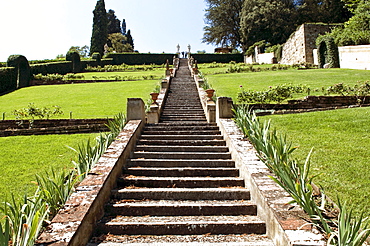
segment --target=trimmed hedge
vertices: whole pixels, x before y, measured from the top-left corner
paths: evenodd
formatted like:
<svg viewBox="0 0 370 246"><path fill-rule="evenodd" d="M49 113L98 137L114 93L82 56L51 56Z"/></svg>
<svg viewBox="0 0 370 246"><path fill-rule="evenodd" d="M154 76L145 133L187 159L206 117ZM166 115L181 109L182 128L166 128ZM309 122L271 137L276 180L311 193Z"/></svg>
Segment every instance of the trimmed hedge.
<svg viewBox="0 0 370 246"><path fill-rule="evenodd" d="M16 88L20 88L29 86L29 84L31 76L31 71L29 63L27 59L27 58L22 55L10 55L7 61L7 66L10 67L14 67L16 70L16 76L15 80Z"/></svg>
<svg viewBox="0 0 370 246"><path fill-rule="evenodd" d="M178 57L177 56L176 54L149 54L133 53L129 53L127 54L109 54L108 53L107 58L112 58L113 60L113 64L111 65L122 65L120 64L134 65L153 64L160 65L166 63L166 59L167 60L172 64L174 56Z"/></svg>
<svg viewBox="0 0 370 246"><path fill-rule="evenodd" d="M17 70L13 67L3 67L1 68L0 69L0 94L10 91L12 91L16 89L16 82L17 76L16 72Z"/></svg>
<svg viewBox="0 0 370 246"><path fill-rule="evenodd" d="M71 61L67 61L63 62L57 62L49 63L37 64L31 65L31 74L40 74L40 73L44 75L51 74L56 74L56 73L64 75L68 73L72 73L73 69L73 65Z"/></svg>
<svg viewBox="0 0 370 246"><path fill-rule="evenodd" d="M77 73L81 72L81 61L79 53L76 51L69 51L66 55L66 60L72 62L72 71L73 73Z"/></svg>
<svg viewBox="0 0 370 246"><path fill-rule="evenodd" d="M191 55L197 62L198 63L210 63L214 62L221 63L228 63L232 61L238 62L244 62L244 55L242 54L191 54Z"/></svg>

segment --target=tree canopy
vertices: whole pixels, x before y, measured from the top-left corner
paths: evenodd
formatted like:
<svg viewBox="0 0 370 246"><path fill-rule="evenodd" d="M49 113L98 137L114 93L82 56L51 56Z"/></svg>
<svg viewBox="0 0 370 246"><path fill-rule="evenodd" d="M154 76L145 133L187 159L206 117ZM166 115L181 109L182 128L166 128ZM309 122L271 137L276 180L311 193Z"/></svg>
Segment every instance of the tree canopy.
<svg viewBox="0 0 370 246"><path fill-rule="evenodd" d="M121 25L121 21L116 17L115 12L114 10L110 9L107 14L108 22L108 34L117 33L122 33Z"/></svg>
<svg viewBox="0 0 370 246"><path fill-rule="evenodd" d="M93 21L93 27L91 40L90 55L96 52L100 53L102 57L104 53L104 45L106 44L108 36L108 22L107 13L105 8L105 4L104 0L98 0L95 8L93 12L94 16Z"/></svg>
<svg viewBox="0 0 370 246"><path fill-rule="evenodd" d="M206 0L208 7L206 11L205 17L206 25L204 28L204 33L203 42L210 44L210 43L223 46L221 47L229 47L236 48L241 46L240 21L240 13L244 0Z"/></svg>
<svg viewBox="0 0 370 246"><path fill-rule="evenodd" d="M208 6L205 15L205 22L203 42L216 45L227 46L234 48L242 47L244 52L251 44L263 40L272 44L284 43L293 31L300 25L308 22L313 23L317 22L330 23L342 23L348 20L352 15L345 6L356 6L360 0L259 0L205 0Z"/></svg>

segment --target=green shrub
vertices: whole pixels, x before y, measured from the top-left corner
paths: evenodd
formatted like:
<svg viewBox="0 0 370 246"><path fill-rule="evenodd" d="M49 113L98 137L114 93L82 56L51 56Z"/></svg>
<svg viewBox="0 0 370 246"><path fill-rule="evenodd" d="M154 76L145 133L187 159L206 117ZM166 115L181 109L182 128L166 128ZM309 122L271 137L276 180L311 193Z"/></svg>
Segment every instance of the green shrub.
<svg viewBox="0 0 370 246"><path fill-rule="evenodd" d="M0 68L0 93L5 93L3 92L11 91L16 89L17 85L16 81L17 79L16 69L13 67L4 67Z"/></svg>
<svg viewBox="0 0 370 246"><path fill-rule="evenodd" d="M79 53L76 51L68 51L66 55L66 60L72 62L72 71L73 73L77 73L81 72L82 68L81 67L81 62Z"/></svg>
<svg viewBox="0 0 370 246"><path fill-rule="evenodd" d="M101 60L101 56L100 53L96 52L92 54L92 59L95 59L100 65Z"/></svg>
<svg viewBox="0 0 370 246"><path fill-rule="evenodd" d="M7 66L10 67L15 67L17 75L16 80L16 88L20 88L29 86L29 84L31 76L31 70L27 58L21 55L12 55L8 57Z"/></svg>
<svg viewBox="0 0 370 246"><path fill-rule="evenodd" d="M41 74L45 75L50 74L61 74L63 75L68 73L72 73L73 69L73 65L71 61L60 61L62 62L44 63L31 65L31 74Z"/></svg>
<svg viewBox="0 0 370 246"><path fill-rule="evenodd" d="M334 38L328 35L323 35L325 36L319 36L316 41L316 42L318 49L318 56L319 68L323 68L325 64L329 63L329 68L339 68L339 55L338 46L334 43Z"/></svg>

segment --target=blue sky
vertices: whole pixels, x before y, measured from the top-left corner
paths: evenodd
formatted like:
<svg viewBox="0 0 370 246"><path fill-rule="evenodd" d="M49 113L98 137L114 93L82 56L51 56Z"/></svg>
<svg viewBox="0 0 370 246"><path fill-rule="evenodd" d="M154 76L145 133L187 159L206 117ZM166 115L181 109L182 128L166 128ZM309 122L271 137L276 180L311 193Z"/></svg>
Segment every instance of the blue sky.
<svg viewBox="0 0 370 246"><path fill-rule="evenodd" d="M90 41L92 29L93 11L98 0L14 0L8 1L0 0L0 28L1 32L0 47L0 61L6 61L10 54L20 54L26 56L29 60L44 59L53 59L59 54L65 54L71 46L90 46ZM213 46L202 43L204 20L204 11L207 4L202 0L105 0L106 10L113 9L120 20L126 19L127 29L131 29L131 33L134 39L135 49L141 52L159 53L164 52L176 52L176 47L179 43L182 50L186 50L189 43L192 48L192 53L202 49L213 53Z"/></svg>

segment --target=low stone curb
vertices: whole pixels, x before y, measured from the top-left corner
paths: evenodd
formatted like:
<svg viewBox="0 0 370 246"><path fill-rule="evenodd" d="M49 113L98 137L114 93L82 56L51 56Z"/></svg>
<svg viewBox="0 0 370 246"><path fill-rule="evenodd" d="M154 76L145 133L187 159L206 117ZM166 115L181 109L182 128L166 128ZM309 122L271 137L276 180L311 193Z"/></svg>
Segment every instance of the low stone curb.
<svg viewBox="0 0 370 246"><path fill-rule="evenodd" d="M284 246L289 245L296 246L300 245L311 246L324 246L325 242L322 234L317 231L308 220L302 219L307 217L306 213L297 205L293 204L287 204L294 199L282 188L268 177L273 175L262 161L257 158L254 147L246 140L232 119L219 119L218 124L230 150L232 157L240 171L241 176L244 178L247 188L250 189L252 200L257 203L258 210L258 214L262 219L266 221L267 227L267 234L274 242L278 246Z"/></svg>

